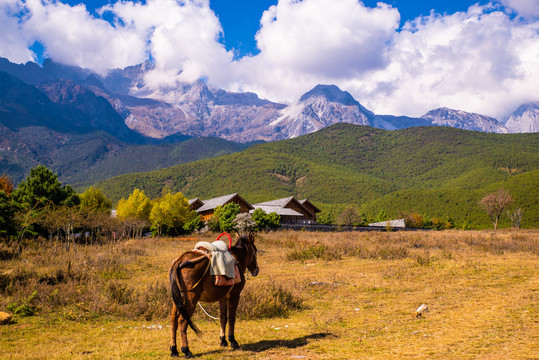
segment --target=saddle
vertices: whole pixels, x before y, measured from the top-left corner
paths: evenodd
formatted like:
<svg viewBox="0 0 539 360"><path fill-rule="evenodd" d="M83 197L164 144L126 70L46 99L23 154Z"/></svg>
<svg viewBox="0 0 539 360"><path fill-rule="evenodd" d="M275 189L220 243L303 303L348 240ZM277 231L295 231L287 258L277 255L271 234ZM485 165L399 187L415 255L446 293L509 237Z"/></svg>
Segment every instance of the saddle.
<svg viewBox="0 0 539 360"><path fill-rule="evenodd" d="M228 249L228 245L224 241L218 240L211 243L207 242L200 242L195 245L194 251L202 253L210 259L210 275L215 277L214 285L218 286L230 286L240 282L241 280L239 269L234 258Z"/></svg>

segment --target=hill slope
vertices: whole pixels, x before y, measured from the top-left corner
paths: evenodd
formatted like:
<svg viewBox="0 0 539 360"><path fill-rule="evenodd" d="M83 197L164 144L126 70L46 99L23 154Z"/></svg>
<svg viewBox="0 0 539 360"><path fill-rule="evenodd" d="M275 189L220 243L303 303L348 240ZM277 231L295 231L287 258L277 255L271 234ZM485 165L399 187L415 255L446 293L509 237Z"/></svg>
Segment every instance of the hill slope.
<svg viewBox="0 0 539 360"><path fill-rule="evenodd" d="M390 215L396 215L398 211L428 211L428 215L454 219L458 223L467 222L477 226L488 226L488 218L477 210L477 201L489 192L499 187L506 187L511 190L516 201L524 210L524 225L539 226L538 192L539 182L537 174L539 167L539 134L510 134L504 135L475 132L443 127L423 127L391 131L347 124L337 124L315 133L293 139L257 145L242 152L218 158L204 160L147 173L130 174L110 179L98 184L114 201L126 196L136 187L143 189L151 196L158 196L165 184L183 192L189 197L207 198L237 191L250 202L258 202L292 195L309 198L325 211L342 209L347 204L360 206L374 216L382 209ZM419 207L420 201L434 204L429 207ZM391 199L400 198L405 194L409 199L397 202ZM448 198L438 202L430 200L443 197L447 193ZM469 200L459 201L463 193ZM446 199L454 206L448 208Z"/></svg>

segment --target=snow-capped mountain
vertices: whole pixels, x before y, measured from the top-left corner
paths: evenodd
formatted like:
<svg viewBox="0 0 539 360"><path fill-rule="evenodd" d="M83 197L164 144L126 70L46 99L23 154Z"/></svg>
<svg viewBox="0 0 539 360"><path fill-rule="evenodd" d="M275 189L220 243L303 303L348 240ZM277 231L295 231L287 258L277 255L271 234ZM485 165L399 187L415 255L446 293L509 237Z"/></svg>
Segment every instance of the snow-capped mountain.
<svg viewBox="0 0 539 360"><path fill-rule="evenodd" d="M510 132L515 133L524 133L539 132L539 102L532 102L525 104L521 105L506 121L505 125Z"/></svg>
<svg viewBox="0 0 539 360"><path fill-rule="evenodd" d="M451 109L445 107L432 110L421 116L421 118L430 121L433 125L454 127L462 129L486 132L505 133L509 133L508 129L496 119L491 117L474 113L469 113L464 111Z"/></svg>
<svg viewBox="0 0 539 360"><path fill-rule="evenodd" d="M336 85L318 85L305 94L297 101L279 112L279 117L269 124L277 132L281 134L283 138L292 138L316 131L333 124L342 122L360 125L373 125L375 115L364 107L351 96L348 92L340 90Z"/></svg>
<svg viewBox="0 0 539 360"><path fill-rule="evenodd" d="M333 85L318 85L290 105L281 104L262 99L253 93L234 93L212 87L200 80L190 83L178 83L172 87L155 89L146 83L147 76L153 69L152 63L148 62L123 69L112 70L104 77L84 69L62 65L46 59L42 67L30 62L23 65L14 64L0 57L0 72L4 71L39 89L50 97L53 101L57 98L75 110L85 112L92 126L118 118L105 107L95 107L105 99L128 128L146 136L157 139L168 138L167 142L187 137L217 137L237 142L247 142L259 140L270 141L295 137L316 131L333 124L342 122L393 130L417 126L447 126L476 131L504 133L513 132L538 132L539 104L535 103L523 105L503 123L491 117L447 108L434 109L419 118L403 116L378 115L362 106L351 94ZM93 100L92 104L84 104L85 99ZM120 129L115 119L113 128ZM78 94L76 98L66 98L74 94ZM60 88L62 97L58 97Z"/></svg>

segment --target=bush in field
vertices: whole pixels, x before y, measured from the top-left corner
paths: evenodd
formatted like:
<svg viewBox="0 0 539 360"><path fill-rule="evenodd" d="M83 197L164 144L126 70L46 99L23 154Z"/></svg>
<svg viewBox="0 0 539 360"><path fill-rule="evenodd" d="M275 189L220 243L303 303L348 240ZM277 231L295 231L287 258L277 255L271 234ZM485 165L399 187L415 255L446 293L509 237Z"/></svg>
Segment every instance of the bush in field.
<svg viewBox="0 0 539 360"><path fill-rule="evenodd" d="M16 303L12 303L7 306L7 309L13 313L13 314L18 315L22 317L26 317L35 315L38 312L39 308L35 303L38 297L37 291L34 291L28 298L24 299L21 304Z"/></svg>
<svg viewBox="0 0 539 360"><path fill-rule="evenodd" d="M264 210L260 209L256 209L252 214L252 218L256 224L255 230L259 231L268 230L272 230L277 229L280 225L280 216L274 212L267 214Z"/></svg>
<svg viewBox="0 0 539 360"><path fill-rule="evenodd" d="M225 205L217 207L215 210L215 215L218 219L220 231L227 232L231 232L234 228L235 224L234 220L237 214L239 214L241 210L239 204L230 203Z"/></svg>
<svg viewBox="0 0 539 360"><path fill-rule="evenodd" d="M235 224L234 228L237 232L239 234L244 234L255 231L256 227L256 223L253 219L251 214L247 213L241 213L236 216L234 220Z"/></svg>
<svg viewBox="0 0 539 360"><path fill-rule="evenodd" d="M196 230L200 230L204 225L202 221L201 220L199 215L197 215L194 217L183 226L184 231L188 232L186 233L191 233Z"/></svg>
<svg viewBox="0 0 539 360"><path fill-rule="evenodd" d="M406 226L410 228L423 228L424 226L424 221L423 216L417 213L408 213L406 214L400 214L399 216L405 219Z"/></svg>

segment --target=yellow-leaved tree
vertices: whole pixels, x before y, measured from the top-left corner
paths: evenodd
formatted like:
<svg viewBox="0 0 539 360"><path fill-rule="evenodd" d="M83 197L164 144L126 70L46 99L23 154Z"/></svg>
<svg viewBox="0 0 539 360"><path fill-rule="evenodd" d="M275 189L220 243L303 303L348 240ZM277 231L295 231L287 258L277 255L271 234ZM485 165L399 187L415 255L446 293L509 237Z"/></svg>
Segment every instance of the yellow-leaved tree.
<svg viewBox="0 0 539 360"><path fill-rule="evenodd" d="M190 210L188 201L182 193L178 192L174 194L168 192L163 194L163 196L155 200L152 207L149 218L152 225L152 230L159 235L163 234L174 235L178 235L183 232L183 226L192 220L196 217L196 211Z"/></svg>
<svg viewBox="0 0 539 360"><path fill-rule="evenodd" d="M141 236L143 230L148 224L150 214L152 207L152 202L145 194L143 190L135 189L131 195L129 196L127 200L123 198L118 202L116 212L118 219L123 220L127 226L127 232L132 235L136 235Z"/></svg>

